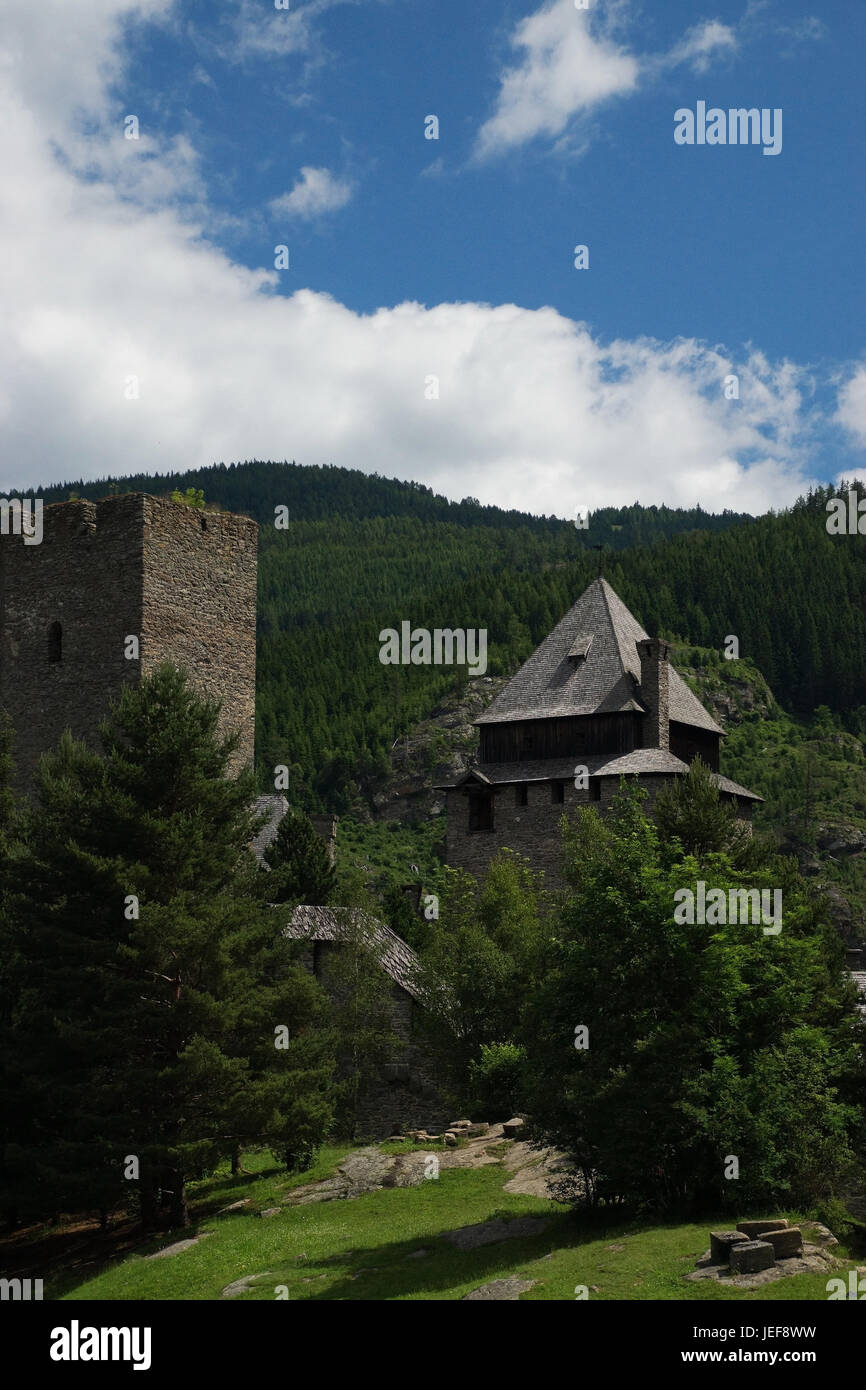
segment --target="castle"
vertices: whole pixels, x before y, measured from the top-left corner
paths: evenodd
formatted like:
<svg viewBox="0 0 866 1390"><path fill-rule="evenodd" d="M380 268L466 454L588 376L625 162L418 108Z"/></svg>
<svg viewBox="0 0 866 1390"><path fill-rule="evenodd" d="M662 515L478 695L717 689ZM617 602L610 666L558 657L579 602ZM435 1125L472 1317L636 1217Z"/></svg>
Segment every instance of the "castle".
<svg viewBox="0 0 866 1390"><path fill-rule="evenodd" d="M137 492L95 501L74 500L45 507L42 543L26 545L21 534L0 536L0 705L10 716L15 733L14 757L19 790L31 790L40 754L54 747L66 727L98 751L98 729L111 699L165 661L187 668L198 693L223 700L221 729L241 733L232 770L253 762L255 722L255 669L257 524L246 516L200 509Z"/></svg>
<svg viewBox="0 0 866 1390"><path fill-rule="evenodd" d="M222 701L222 729L241 734L232 770L252 762L254 752L257 525L246 517L191 507L145 494L127 494L95 501L73 500L44 509L42 543L25 545L23 535L0 536L0 705L12 717L19 788L31 791L40 754L54 747L66 727L96 750L109 699L165 661L186 668L197 691ZM479 764L447 789L447 863L481 875L501 845L520 851L556 881L562 813L583 802L608 807L623 775L634 774L654 792L699 754L714 771L721 791L745 817L759 797L718 774L721 730L670 665L668 643L649 638L604 579L596 580L480 717ZM370 919L364 929L391 983L392 1019L400 1046L365 1089L359 1122L365 1135L381 1135L410 1119L428 1121L441 1104L424 1052L414 1036L419 1007L418 962L410 948L385 926ZM287 935L304 943L304 962L318 977L348 926L342 909L300 907L281 926ZM267 796L256 805L268 818L254 847L260 856L288 806L282 797ZM335 819L321 816L317 827L334 853Z"/></svg>
<svg viewBox="0 0 866 1390"><path fill-rule="evenodd" d="M718 773L722 730L670 664L670 644L659 638L650 638L604 578L594 581L478 719L480 738L478 764L457 780L440 786L446 793L446 863L481 877L500 848L507 847L526 855L554 884L558 879L561 816L579 805L594 803L603 813L615 796L622 776L636 776L653 798L663 784L687 771L688 764L698 755L711 768L723 799L734 802L739 816L749 820L753 804L763 798Z"/></svg>

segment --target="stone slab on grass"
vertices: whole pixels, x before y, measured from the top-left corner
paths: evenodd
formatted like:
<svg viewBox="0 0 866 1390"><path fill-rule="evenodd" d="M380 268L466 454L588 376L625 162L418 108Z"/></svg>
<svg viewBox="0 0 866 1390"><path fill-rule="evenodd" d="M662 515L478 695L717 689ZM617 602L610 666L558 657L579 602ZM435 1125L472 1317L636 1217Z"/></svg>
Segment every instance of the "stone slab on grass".
<svg viewBox="0 0 866 1390"><path fill-rule="evenodd" d="M754 1289L771 1282L803 1273L820 1273L826 1277L839 1266L839 1261L826 1251L815 1245L805 1243L803 1257L786 1259L756 1274L732 1276L728 1266L707 1266L686 1274L684 1278L689 1281L714 1280L737 1289Z"/></svg>
<svg viewBox="0 0 866 1390"><path fill-rule="evenodd" d="M786 1229L789 1225L786 1219L773 1220L744 1221L737 1223L737 1231L746 1234L750 1240L760 1239L766 1232Z"/></svg>
<svg viewBox="0 0 866 1390"><path fill-rule="evenodd" d="M270 1271L266 1271L259 1274L248 1275L238 1279L223 1288L220 1295L225 1298L230 1298L237 1297L249 1290L255 1280L262 1279L268 1277L275 1277Z"/></svg>
<svg viewBox="0 0 866 1390"><path fill-rule="evenodd" d="M775 1262L775 1253L772 1245L767 1242L758 1240L748 1240L743 1243L732 1245L730 1249L730 1269L732 1274L749 1274L758 1273L771 1267Z"/></svg>
<svg viewBox="0 0 866 1390"><path fill-rule="evenodd" d="M547 1218L519 1217L509 1221L497 1219L457 1229L443 1234L443 1238L462 1251L472 1250L505 1240L529 1237L543 1234L551 1224Z"/></svg>
<svg viewBox="0 0 866 1390"><path fill-rule="evenodd" d="M157 1251L149 1255L142 1257L147 1260L154 1260L178 1254L185 1250L198 1244L202 1236L197 1236L176 1242Z"/></svg>
<svg viewBox="0 0 866 1390"><path fill-rule="evenodd" d="M763 1233L762 1240L772 1245L776 1259L785 1259L802 1255L803 1251L803 1238L801 1230L796 1227L790 1227L783 1230L770 1231Z"/></svg>
<svg viewBox="0 0 866 1390"><path fill-rule="evenodd" d="M487 1301L516 1301L522 1293L532 1288L539 1281L524 1279L517 1275L513 1275L507 1278L496 1280L483 1285L467 1294L462 1301L482 1300Z"/></svg>
<svg viewBox="0 0 866 1390"><path fill-rule="evenodd" d="M721 1265L729 1264L732 1246L746 1242L751 1238L738 1230L733 1231L718 1231L710 1233L710 1259L712 1264Z"/></svg>

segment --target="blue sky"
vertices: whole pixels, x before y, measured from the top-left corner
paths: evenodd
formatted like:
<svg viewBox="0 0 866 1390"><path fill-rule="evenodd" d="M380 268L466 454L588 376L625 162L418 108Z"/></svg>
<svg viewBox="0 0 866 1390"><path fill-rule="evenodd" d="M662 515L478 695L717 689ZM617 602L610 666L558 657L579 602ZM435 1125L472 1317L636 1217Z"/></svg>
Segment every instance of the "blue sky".
<svg viewBox="0 0 866 1390"><path fill-rule="evenodd" d="M292 281L334 294L360 312L414 297L428 304L452 299L554 306L612 336L693 334L735 345L757 340L766 351L807 360L853 356L863 347L863 318L852 310L852 290L862 286L863 152L866 11L846 2L821 6L818 26L807 23L815 6L795 0L757 12L736 55L722 54L704 75L680 64L626 100L613 100L590 117L586 154L562 154L544 137L478 166L469 166L476 133L496 103L499 71L510 61L509 33L536 6L459 0L334 6L321 17L321 41L334 57L309 76L303 54L226 64L201 37L215 6L193 3L184 41L168 38L149 45L130 75L149 115L170 83L180 89L170 107L170 127L187 127L206 159L215 205L227 212L240 205L255 214L294 182L302 165L327 168L358 185L356 194L339 214L307 226L271 216L265 225L294 252ZM783 108L784 151L777 159L743 147L683 148L673 144L673 111L703 98L709 105ZM645 4L625 32L642 54L664 54L696 23L695 0L666 0L663 6ZM258 225L223 240L232 253L251 266L267 263L269 248ZM706 13L735 27L747 11L745 4L721 0ZM589 243L591 274L575 274L571 249L578 242ZM439 142L423 140L423 117L432 111L440 118ZM213 79L213 88L187 85L199 66Z"/></svg>
<svg viewBox="0 0 866 1390"><path fill-rule="evenodd" d="M487 0L293 0L288 12L262 0L105 0L81 6L11 0L4 98L25 118L5 176L28 186L0 223L18 272L7 271L17 389L0 418L5 486L85 473L178 467L253 456L336 463L421 479L445 493L568 515L576 505L640 501L755 510L786 504L807 484L857 470L866 436L862 249L863 9L838 0L641 4L634 0L491 3ZM674 144L674 111L697 105L782 109L782 152L767 157L760 146ZM61 236L65 262L46 271L47 248ZM589 246L589 270L573 268L575 244ZM289 246L290 268L274 270L276 245ZM127 114L139 119L139 140L122 138ZM740 399L725 399L722 382L735 372ZM439 118L439 140L423 138L428 114Z"/></svg>

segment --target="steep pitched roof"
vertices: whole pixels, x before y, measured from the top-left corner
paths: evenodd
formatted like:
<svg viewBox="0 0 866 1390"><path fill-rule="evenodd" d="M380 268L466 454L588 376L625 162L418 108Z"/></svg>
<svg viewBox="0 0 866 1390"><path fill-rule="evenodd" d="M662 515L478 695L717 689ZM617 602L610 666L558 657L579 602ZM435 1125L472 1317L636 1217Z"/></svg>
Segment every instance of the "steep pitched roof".
<svg viewBox="0 0 866 1390"><path fill-rule="evenodd" d="M639 686L640 662L636 643L648 636L604 578L594 581L475 723L482 725L534 719L641 710ZM671 666L669 682L669 713L672 720L718 733L723 732Z"/></svg>
<svg viewBox="0 0 866 1390"><path fill-rule="evenodd" d="M418 1000L423 999L419 982L421 967L419 958L409 945L386 925L360 909L336 908L303 905L295 908L284 930L286 936L301 940L340 942L353 927L368 947L378 958L382 967L392 980Z"/></svg>

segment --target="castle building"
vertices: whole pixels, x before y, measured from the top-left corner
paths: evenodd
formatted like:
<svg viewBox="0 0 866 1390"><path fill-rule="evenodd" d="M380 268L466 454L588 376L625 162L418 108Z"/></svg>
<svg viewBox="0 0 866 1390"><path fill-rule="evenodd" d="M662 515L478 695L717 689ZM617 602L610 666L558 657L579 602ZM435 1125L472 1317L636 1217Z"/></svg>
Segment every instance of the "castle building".
<svg viewBox="0 0 866 1390"><path fill-rule="evenodd" d="M283 926L285 936L302 943L300 961L327 991L332 987L328 967L346 939L353 936L370 952L390 981L388 1020L393 1039L387 1057L366 1080L358 1096L357 1138L382 1138L407 1129L433 1125L433 1133L446 1128L448 1110L441 1088L441 1078L425 1044L422 1019L428 1008L421 962L411 947L385 924L362 910L339 907L297 906Z"/></svg>
<svg viewBox="0 0 866 1390"><path fill-rule="evenodd" d="M709 765L723 798L734 802L741 817L750 819L753 804L763 798L718 774L722 730L670 664L668 642L649 637L604 578L594 581L475 723L480 731L478 762L460 780L441 786L446 792L446 863L481 877L500 848L507 847L523 854L554 883L558 880L562 815L581 804L594 804L603 812L618 792L621 776L637 777L653 797L670 778L683 774L696 755Z"/></svg>
<svg viewBox="0 0 866 1390"><path fill-rule="evenodd" d="M246 516L203 510L145 494L131 493L95 501L73 500L44 508L42 543L25 545L23 535L0 535L0 705L10 716L15 734L14 755L19 790L31 789L40 754L55 747L65 728L99 752L98 729L111 699L166 660L187 670L198 693L222 700L222 729L241 732L231 770L252 763L254 751L257 524Z"/></svg>

